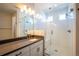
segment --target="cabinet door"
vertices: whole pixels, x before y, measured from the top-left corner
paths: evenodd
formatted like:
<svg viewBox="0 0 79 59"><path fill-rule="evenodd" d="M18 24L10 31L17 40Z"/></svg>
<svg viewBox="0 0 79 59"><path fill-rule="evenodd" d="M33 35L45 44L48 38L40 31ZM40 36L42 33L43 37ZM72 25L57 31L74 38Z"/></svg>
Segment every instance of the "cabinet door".
<svg viewBox="0 0 79 59"><path fill-rule="evenodd" d="M29 51L29 47L26 47L22 49L17 51L10 54L7 55L9 56L29 56L30 55Z"/></svg>
<svg viewBox="0 0 79 59"><path fill-rule="evenodd" d="M38 42L30 46L31 50L31 56L42 56L43 54L43 41L39 41L41 42Z"/></svg>
<svg viewBox="0 0 79 59"><path fill-rule="evenodd" d="M20 51L22 51L22 55L20 56L30 56L30 50L29 46L24 48Z"/></svg>
<svg viewBox="0 0 79 59"><path fill-rule="evenodd" d="M7 55L8 56L21 56L22 55L22 51L19 50L17 51Z"/></svg>

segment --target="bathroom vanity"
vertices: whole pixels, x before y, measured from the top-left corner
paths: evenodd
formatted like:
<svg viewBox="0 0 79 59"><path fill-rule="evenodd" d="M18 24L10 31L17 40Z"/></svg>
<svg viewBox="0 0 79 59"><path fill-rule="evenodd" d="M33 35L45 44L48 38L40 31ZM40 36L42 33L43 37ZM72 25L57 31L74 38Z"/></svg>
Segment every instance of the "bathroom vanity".
<svg viewBox="0 0 79 59"><path fill-rule="evenodd" d="M26 36L28 37L23 37L13 38L5 40L0 41L0 55L3 56L44 56L44 37L43 36L31 35Z"/></svg>

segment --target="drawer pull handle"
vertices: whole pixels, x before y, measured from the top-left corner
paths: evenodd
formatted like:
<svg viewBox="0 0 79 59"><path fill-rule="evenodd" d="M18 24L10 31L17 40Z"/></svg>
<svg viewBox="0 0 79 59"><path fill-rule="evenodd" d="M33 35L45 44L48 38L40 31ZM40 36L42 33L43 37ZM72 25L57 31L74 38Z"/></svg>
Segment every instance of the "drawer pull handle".
<svg viewBox="0 0 79 59"><path fill-rule="evenodd" d="M21 52L17 54L15 55L18 56L22 54L22 52Z"/></svg>

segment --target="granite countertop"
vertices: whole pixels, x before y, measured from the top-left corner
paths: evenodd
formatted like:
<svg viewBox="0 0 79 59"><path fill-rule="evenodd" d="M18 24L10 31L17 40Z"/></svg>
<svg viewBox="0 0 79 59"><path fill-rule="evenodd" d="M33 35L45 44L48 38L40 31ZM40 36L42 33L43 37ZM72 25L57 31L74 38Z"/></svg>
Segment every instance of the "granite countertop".
<svg viewBox="0 0 79 59"><path fill-rule="evenodd" d="M27 37L20 37L18 41L18 39L12 42L8 42L8 44L6 41L6 43L3 41L5 44L1 44L0 47L0 55L3 55L14 50L21 48L21 47L30 45L43 39L43 37L37 36L30 36L30 39L29 37L25 38ZM20 40L20 38L21 38L21 39Z"/></svg>

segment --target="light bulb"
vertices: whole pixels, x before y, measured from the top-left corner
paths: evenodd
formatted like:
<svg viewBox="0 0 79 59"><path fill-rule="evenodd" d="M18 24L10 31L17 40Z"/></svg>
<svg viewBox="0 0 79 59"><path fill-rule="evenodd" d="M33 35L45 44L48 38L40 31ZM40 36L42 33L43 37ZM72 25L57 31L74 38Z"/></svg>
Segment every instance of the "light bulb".
<svg viewBox="0 0 79 59"><path fill-rule="evenodd" d="M31 13L33 14L31 15L35 15L35 11L33 9Z"/></svg>
<svg viewBox="0 0 79 59"><path fill-rule="evenodd" d="M27 14L27 6L25 5L21 5L20 8L21 12L26 11Z"/></svg>
<svg viewBox="0 0 79 59"><path fill-rule="evenodd" d="M31 8L28 8L28 12L31 13L32 9L31 11Z"/></svg>
<svg viewBox="0 0 79 59"><path fill-rule="evenodd" d="M24 11L21 7L20 11L23 12Z"/></svg>
<svg viewBox="0 0 79 59"><path fill-rule="evenodd" d="M23 9L26 10L27 10L27 6L25 5L23 5Z"/></svg>

